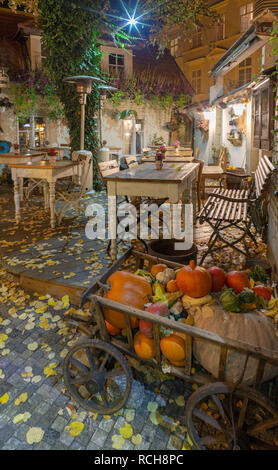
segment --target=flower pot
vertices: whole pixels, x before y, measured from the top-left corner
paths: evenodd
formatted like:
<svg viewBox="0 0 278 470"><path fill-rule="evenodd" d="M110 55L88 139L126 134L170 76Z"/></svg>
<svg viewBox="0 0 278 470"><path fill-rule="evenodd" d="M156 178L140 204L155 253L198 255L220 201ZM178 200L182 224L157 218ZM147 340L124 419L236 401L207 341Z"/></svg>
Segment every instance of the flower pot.
<svg viewBox="0 0 278 470"><path fill-rule="evenodd" d="M156 165L156 169L158 170L162 170L163 164L164 163L160 160L156 160L155 165Z"/></svg>

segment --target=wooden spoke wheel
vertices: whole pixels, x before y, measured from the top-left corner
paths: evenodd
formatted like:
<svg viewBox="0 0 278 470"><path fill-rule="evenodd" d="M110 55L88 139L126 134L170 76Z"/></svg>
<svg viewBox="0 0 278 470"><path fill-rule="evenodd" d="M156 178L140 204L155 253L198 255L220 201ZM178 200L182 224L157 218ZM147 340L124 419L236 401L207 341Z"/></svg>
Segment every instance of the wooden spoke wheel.
<svg viewBox="0 0 278 470"><path fill-rule="evenodd" d="M63 374L65 383L68 390L71 395L85 410L109 415L117 411L124 406L128 398L130 392L132 381L132 374L130 366L124 356L113 346L100 340L88 340L88 341L77 344L70 350L65 358Z"/></svg>
<svg viewBox="0 0 278 470"><path fill-rule="evenodd" d="M220 382L203 385L191 395L187 402L185 414L187 427L189 436L195 448L199 450L258 450L267 449L278 450L278 409L261 393L248 387L241 385L234 390L234 385Z"/></svg>

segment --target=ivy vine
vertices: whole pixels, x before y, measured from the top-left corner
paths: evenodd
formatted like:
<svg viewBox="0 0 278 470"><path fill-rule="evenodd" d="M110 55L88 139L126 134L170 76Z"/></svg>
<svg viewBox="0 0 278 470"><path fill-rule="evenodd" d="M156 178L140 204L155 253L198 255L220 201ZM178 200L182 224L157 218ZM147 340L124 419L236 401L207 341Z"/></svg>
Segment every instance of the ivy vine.
<svg viewBox="0 0 278 470"><path fill-rule="evenodd" d="M66 0L40 0L38 13L40 23L42 27L42 41L44 46L50 53L46 60L46 66L51 83L55 86L57 94L64 107L64 113L70 135L70 143L72 151L80 149L80 109L79 98L74 85L63 81L64 77L75 75L88 75L101 77L100 64L101 54L96 45L100 22L99 10L102 6L102 0L94 0L94 9L90 0L81 0L72 3ZM97 151L99 144L96 129L96 116L98 109L99 92L95 85L92 91L88 96L86 108L85 131L85 139L84 148L92 152L94 161L94 188L98 189L103 185L97 168Z"/></svg>

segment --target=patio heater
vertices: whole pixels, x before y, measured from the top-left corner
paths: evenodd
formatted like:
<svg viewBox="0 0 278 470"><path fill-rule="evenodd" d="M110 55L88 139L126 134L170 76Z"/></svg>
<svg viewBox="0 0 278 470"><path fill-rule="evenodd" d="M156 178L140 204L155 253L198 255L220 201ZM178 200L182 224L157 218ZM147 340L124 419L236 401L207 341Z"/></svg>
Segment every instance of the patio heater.
<svg viewBox="0 0 278 470"><path fill-rule="evenodd" d="M87 100L87 96L92 90L92 85L95 81L95 83L105 83L104 81L96 77L88 76L70 76L72 77L67 77L62 81L75 84L77 93L79 93L79 102L81 106L81 119L80 142L80 150L84 150L85 126L85 108Z"/></svg>
<svg viewBox="0 0 278 470"><path fill-rule="evenodd" d="M104 107L104 105L106 98L108 92L117 91L117 88L113 87L114 86L103 85L99 85L98 88L100 90L99 107L99 138L101 148L102 146L102 110Z"/></svg>

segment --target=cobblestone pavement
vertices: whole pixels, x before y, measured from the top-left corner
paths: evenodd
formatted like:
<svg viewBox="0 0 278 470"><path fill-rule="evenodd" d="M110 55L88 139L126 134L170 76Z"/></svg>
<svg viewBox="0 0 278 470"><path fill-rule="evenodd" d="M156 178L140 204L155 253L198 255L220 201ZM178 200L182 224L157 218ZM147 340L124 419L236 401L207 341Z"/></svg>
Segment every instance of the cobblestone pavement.
<svg viewBox="0 0 278 470"><path fill-rule="evenodd" d="M115 449L132 450L189 449L184 413L184 406L188 397L196 386L164 377L163 381L146 369L135 369L135 378L129 400L123 409L111 416L104 416L85 411L72 400L63 381L63 361L68 351L81 337L80 333L66 325L62 318L75 308L65 300L54 299L48 295L43 296L27 294L11 279L0 265L0 449L14 449L65 450L69 449L104 450ZM40 209L36 212L31 208L22 210L29 225L23 226L26 234L14 228L13 207L0 198L2 217L0 223L0 254L5 255L19 248L24 249L39 240L54 236Z"/></svg>
<svg viewBox="0 0 278 470"><path fill-rule="evenodd" d="M67 327L61 317L74 307L47 296L30 296L20 289L15 282L7 280L4 270L0 270L1 281L0 288L0 449L28 449L51 450L81 449L94 450L120 448L124 450L138 449L142 450L175 449L187 448L188 444L184 440L186 433L183 414L183 399L192 392L192 385L186 385L180 380L170 380L161 382L151 375L137 371L130 397L125 408L111 416L104 416L86 412L73 401L65 388L62 373L63 360L67 352L74 343L82 339L81 335ZM74 431L73 425L77 423L79 431ZM126 436L123 429L128 429Z"/></svg>

